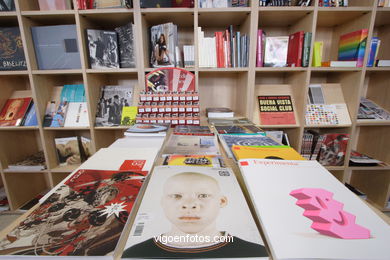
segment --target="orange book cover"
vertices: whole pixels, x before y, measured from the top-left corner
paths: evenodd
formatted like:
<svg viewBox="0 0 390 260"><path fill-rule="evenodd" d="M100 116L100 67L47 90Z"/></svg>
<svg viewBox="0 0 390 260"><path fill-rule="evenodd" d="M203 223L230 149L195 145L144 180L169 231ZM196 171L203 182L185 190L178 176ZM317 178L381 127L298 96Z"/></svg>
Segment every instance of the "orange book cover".
<svg viewBox="0 0 390 260"><path fill-rule="evenodd" d="M25 98L18 98L8 99L6 103L1 111L0 116L0 126L16 126L20 125L32 99L31 97L27 97Z"/></svg>
<svg viewBox="0 0 390 260"><path fill-rule="evenodd" d="M293 160L305 160L301 155L292 148L288 146L245 146L233 145L232 148L234 155L237 160L246 159L272 159Z"/></svg>

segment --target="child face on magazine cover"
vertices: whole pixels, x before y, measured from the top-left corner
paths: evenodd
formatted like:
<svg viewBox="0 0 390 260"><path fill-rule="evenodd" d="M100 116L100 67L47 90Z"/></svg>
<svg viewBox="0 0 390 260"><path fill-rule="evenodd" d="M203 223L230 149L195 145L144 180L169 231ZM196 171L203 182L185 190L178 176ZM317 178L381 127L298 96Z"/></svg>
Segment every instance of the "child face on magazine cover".
<svg viewBox="0 0 390 260"><path fill-rule="evenodd" d="M194 234L201 233L216 233L216 219L219 214L220 208L224 207L227 203L227 198L222 195L217 181L213 178L199 173L193 173L187 172L175 175L169 178L164 185L163 194L161 202L165 215L172 224L171 232L178 233Z"/></svg>

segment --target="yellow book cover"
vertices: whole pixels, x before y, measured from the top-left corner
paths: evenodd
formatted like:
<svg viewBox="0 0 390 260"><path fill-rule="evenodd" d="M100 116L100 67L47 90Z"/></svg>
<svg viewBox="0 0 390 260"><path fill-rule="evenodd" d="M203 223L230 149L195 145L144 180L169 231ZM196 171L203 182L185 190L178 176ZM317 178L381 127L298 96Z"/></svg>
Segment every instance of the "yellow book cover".
<svg viewBox="0 0 390 260"><path fill-rule="evenodd" d="M168 155L164 161L164 165L185 166L194 166L213 167L224 167L224 165L221 157L213 155Z"/></svg>
<svg viewBox="0 0 390 260"><path fill-rule="evenodd" d="M323 42L321 41L319 42L315 42L314 44L313 55L312 66L315 67L321 67L322 58L323 46Z"/></svg>
<svg viewBox="0 0 390 260"><path fill-rule="evenodd" d="M288 146L245 146L233 145L232 148L234 155L237 160L246 159L272 159L293 160L305 160L301 155L292 148Z"/></svg>
<svg viewBox="0 0 390 260"><path fill-rule="evenodd" d="M122 108L121 125L131 125L135 124L135 121L138 110L137 106L125 106Z"/></svg>

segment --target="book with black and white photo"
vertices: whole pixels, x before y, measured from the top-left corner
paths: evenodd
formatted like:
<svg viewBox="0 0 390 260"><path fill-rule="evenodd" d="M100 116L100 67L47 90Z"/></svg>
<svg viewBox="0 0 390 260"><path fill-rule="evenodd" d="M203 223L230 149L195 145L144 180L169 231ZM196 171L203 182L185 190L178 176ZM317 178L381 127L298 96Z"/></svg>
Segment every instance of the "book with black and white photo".
<svg viewBox="0 0 390 260"><path fill-rule="evenodd" d="M360 104L357 118L360 119L385 120L390 120L390 113L377 104L371 100L363 97L361 97L360 102Z"/></svg>
<svg viewBox="0 0 390 260"><path fill-rule="evenodd" d="M176 58L176 47L178 47L178 34L177 25L170 23L166 23L153 26L150 29L150 42L151 52L150 63L152 67L177 67L179 62Z"/></svg>
<svg viewBox="0 0 390 260"><path fill-rule="evenodd" d="M87 29L88 48L89 52L89 59L90 67L93 69L119 68L119 51L117 38L117 34L115 31L105 30Z"/></svg>
<svg viewBox="0 0 390 260"><path fill-rule="evenodd" d="M123 107L128 107L132 105L133 91L133 85L109 85L101 87L101 92L100 99L98 100L95 126L117 126L121 124L121 120Z"/></svg>
<svg viewBox="0 0 390 260"><path fill-rule="evenodd" d="M125 25L120 27L115 28L116 33L117 31L118 39L120 62L120 68L135 68L136 66L135 50L134 31L134 25L133 23L129 23Z"/></svg>
<svg viewBox="0 0 390 260"><path fill-rule="evenodd" d="M130 233L129 237L122 236L122 242L126 243L121 259L183 259L187 258L204 259L216 259L220 258L227 259L268 259L268 255L247 203L235 175L231 169L193 166L159 166L154 168ZM174 236L182 239L173 241Z"/></svg>

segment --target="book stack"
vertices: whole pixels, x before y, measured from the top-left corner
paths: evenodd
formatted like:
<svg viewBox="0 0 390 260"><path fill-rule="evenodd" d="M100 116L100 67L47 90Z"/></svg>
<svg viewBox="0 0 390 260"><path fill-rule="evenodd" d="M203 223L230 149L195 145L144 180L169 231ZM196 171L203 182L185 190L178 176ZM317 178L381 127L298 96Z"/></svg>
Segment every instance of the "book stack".
<svg viewBox="0 0 390 260"><path fill-rule="evenodd" d="M348 0L319 0L319 3L318 3L320 7L348 7Z"/></svg>
<svg viewBox="0 0 390 260"><path fill-rule="evenodd" d="M201 8L218 8L237 7L248 7L248 0L199 0L198 3L198 7Z"/></svg>
<svg viewBox="0 0 390 260"><path fill-rule="evenodd" d="M86 30L88 39L89 59L90 67L93 69L122 68L133 68L136 66L134 44L134 24L129 23L123 26L115 28L115 30L104 30L88 29Z"/></svg>
<svg viewBox="0 0 390 260"><path fill-rule="evenodd" d="M378 105L371 100L363 97L361 97L360 102L357 119L371 120L390 120L390 114L389 112Z"/></svg>
<svg viewBox="0 0 390 260"><path fill-rule="evenodd" d="M219 31L214 33L214 36L210 37L205 37L201 27L198 27L198 40L199 46L198 50L199 63L199 67L225 68L232 67L248 67L249 37L247 34L243 34L239 31L235 31L232 24L224 31Z"/></svg>
<svg viewBox="0 0 390 260"><path fill-rule="evenodd" d="M300 31L290 35L291 36L278 36L266 37L265 31L259 28L257 36L257 43L256 66L259 67L283 67L287 66L292 67L308 67L309 63L310 48L312 33L308 32Z"/></svg>
<svg viewBox="0 0 390 260"><path fill-rule="evenodd" d="M53 87L50 99L52 99L47 103L45 115L43 121L43 127L89 127L89 118L84 86L82 83L78 85L68 85Z"/></svg>

